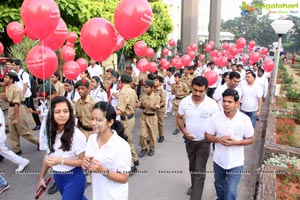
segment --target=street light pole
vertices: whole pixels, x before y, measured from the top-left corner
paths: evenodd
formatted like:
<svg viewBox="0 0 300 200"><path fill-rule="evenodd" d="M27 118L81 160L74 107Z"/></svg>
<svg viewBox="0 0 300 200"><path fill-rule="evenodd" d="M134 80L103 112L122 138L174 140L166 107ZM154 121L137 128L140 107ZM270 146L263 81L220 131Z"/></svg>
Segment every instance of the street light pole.
<svg viewBox="0 0 300 200"><path fill-rule="evenodd" d="M274 103L276 87L277 79L278 70L280 57L280 48L282 40L282 36L283 36L282 34L278 34L278 46L275 59L275 68L273 74L271 88L271 104L273 104Z"/></svg>

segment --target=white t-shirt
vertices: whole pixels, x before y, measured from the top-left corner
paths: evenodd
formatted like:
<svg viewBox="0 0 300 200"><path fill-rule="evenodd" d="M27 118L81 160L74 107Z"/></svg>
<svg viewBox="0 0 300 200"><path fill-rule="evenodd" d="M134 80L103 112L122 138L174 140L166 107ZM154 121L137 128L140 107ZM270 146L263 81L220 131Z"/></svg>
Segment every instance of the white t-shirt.
<svg viewBox="0 0 300 200"><path fill-rule="evenodd" d="M38 109L39 109L41 113L42 119L41 127L39 131L39 150L47 150L48 148L47 140L46 129L46 124L48 112L47 100L44 101L40 100L40 104L41 104Z"/></svg>
<svg viewBox="0 0 300 200"><path fill-rule="evenodd" d="M205 96L205 98L199 105L195 105L192 100L192 94L182 99L182 100L179 105L178 112L180 115L184 115L186 124L186 128L190 134L196 137L193 141L200 141L204 139L204 135L206 128L207 119L213 115L215 113L219 111L217 103L212 99L207 96Z"/></svg>
<svg viewBox="0 0 300 200"><path fill-rule="evenodd" d="M208 121L208 125L206 131L206 133L216 136L216 137L229 136L234 139L240 141L250 137L254 135L254 130L250 118L246 115L237 110L237 111L233 119L230 119L225 116L224 112L220 112L212 116ZM225 146L220 143L215 143L215 150L213 156L214 162L224 169L231 169L235 167L242 166L244 165L244 146L239 145L235 146Z"/></svg>
<svg viewBox="0 0 300 200"><path fill-rule="evenodd" d="M101 163L112 172L123 172L127 173L130 171L131 159L132 159L129 144L123 139L113 130L113 134L106 144L104 144L100 149L97 140L97 134L93 134L89 136L86 149L85 156L92 157L97 160ZM128 200L128 183L123 184L115 182L104 176L100 173L92 173L92 182L93 196L93 200Z"/></svg>
<svg viewBox="0 0 300 200"><path fill-rule="evenodd" d="M107 102L108 101L108 97L107 94L104 89L103 89L99 86L95 89L90 90L90 95L96 102L103 101Z"/></svg>
<svg viewBox="0 0 300 200"><path fill-rule="evenodd" d="M269 87L268 79L266 77L262 76L263 77L256 77L256 80L255 80L261 88L263 95L263 97L266 97L268 93L268 85Z"/></svg>
<svg viewBox="0 0 300 200"><path fill-rule="evenodd" d="M77 90L73 91L73 89L71 92L67 92L67 96L65 97L69 100L68 101L72 103L74 101L78 101L76 100L80 99L80 96ZM73 94L73 99L71 98L72 96Z"/></svg>
<svg viewBox="0 0 300 200"><path fill-rule="evenodd" d="M118 104L118 97L111 95L114 94L119 94L120 90L120 83L114 84L116 83L114 83L110 91L111 97L111 104L116 110L116 108Z"/></svg>
<svg viewBox="0 0 300 200"><path fill-rule="evenodd" d="M258 85L255 81L253 85L248 85L248 84L245 80L241 82L240 87L242 93L241 102L242 102L241 109L243 111L249 112L253 112L258 110L258 98L261 98L262 96L262 91L259 85Z"/></svg>
<svg viewBox="0 0 300 200"><path fill-rule="evenodd" d="M93 68L91 65L87 68L87 69L91 78L94 76L96 76L100 77L103 73L103 71L100 65L96 64L95 64Z"/></svg>
<svg viewBox="0 0 300 200"><path fill-rule="evenodd" d="M20 69L18 74L19 81L15 83L19 86L20 90L21 88L21 91L23 91L24 85L24 83L28 83L27 89L24 95L25 98L27 98L31 96L32 94L30 89L29 88L31 87L30 82L29 74L22 69Z"/></svg>
<svg viewBox="0 0 300 200"><path fill-rule="evenodd" d="M164 79L164 83L166 90L166 92L171 92L172 88L172 86L170 86L175 83L174 75L171 76L170 77L168 76L167 75ZM171 85L169 85L168 83L169 81Z"/></svg>
<svg viewBox="0 0 300 200"><path fill-rule="evenodd" d="M0 143L4 143L5 142L7 137L5 131L5 118L2 110L0 107L0 123L2 124L0 128Z"/></svg>
<svg viewBox="0 0 300 200"><path fill-rule="evenodd" d="M220 111L223 111L223 107L222 104L223 98L222 94L227 88L228 90L228 87L226 83L225 84L218 86L215 91L213 95L213 99L217 101L219 108ZM240 98L238 99L241 99L241 90L238 88L234 88L238 93Z"/></svg>
<svg viewBox="0 0 300 200"><path fill-rule="evenodd" d="M48 156L54 156L61 157L65 159L78 159L78 155L83 152L85 151L86 145L86 137L79 129L75 127L70 151L62 151L64 150L60 149L61 145L61 136L63 135L63 131L62 133L58 133L56 136L55 142L53 146L55 151ZM75 168L74 166L64 165L59 164L52 167L54 171L64 172L69 171Z"/></svg>

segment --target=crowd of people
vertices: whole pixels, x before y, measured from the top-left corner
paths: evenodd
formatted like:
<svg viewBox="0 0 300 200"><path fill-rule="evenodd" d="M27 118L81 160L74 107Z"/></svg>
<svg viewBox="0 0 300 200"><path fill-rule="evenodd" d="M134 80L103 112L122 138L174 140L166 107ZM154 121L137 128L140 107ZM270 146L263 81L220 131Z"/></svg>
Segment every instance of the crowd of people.
<svg viewBox="0 0 300 200"><path fill-rule="evenodd" d="M53 171L55 183L49 188L48 193L52 194L59 191L63 199L85 199L84 194L86 184L92 184L93 194L93 199L128 199L128 182L129 176L135 174L138 170L140 159L146 155L154 157L156 149L156 143L163 143L165 139L165 118L174 116L174 127L173 136L182 132L186 149L191 177L191 186L187 192L192 200L201 198L205 180L206 165L209 156L212 142L214 151L215 188L218 199L236 199L237 189L244 163L244 146L252 143L255 126L261 112L262 104L268 92L268 84L270 76L258 63L251 65L241 63L237 60L228 60L227 66L216 66L212 60L201 66L192 63L181 70L171 67L166 70L160 67L155 73L141 73L137 67L137 61L134 57L132 64L125 67L125 72L118 73L112 69L107 69L104 74L102 67L92 59L86 71L81 73L76 80L66 80L60 72L55 72L49 80L40 85L37 95L39 108L35 108L30 82L30 75L22 69L22 62L17 59L7 60L4 81L0 84L5 86L5 94L0 97L9 103L8 115L9 137L11 142L12 152L5 145L6 136L4 116L1 110L0 115L0 155L18 165L17 172L23 170L29 163L28 159L21 157L22 153L20 142L20 135L38 147L36 149L45 151L39 179L38 187L46 187L45 178L49 169ZM135 115L137 109L141 109L139 138L141 151L137 153L133 139L133 131L136 122ZM39 130L39 137L34 137L29 129L27 119L27 113L32 114L35 124L34 131ZM208 85L208 80L202 75L211 70L215 71L218 75L218 79L213 85ZM9 188L9 183L0 175L0 193Z"/></svg>

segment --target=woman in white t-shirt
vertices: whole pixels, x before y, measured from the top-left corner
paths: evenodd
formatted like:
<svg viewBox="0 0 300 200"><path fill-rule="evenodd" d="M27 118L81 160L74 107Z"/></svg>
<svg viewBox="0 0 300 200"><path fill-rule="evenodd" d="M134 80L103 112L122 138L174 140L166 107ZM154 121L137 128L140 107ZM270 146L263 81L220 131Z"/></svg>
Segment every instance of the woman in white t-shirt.
<svg viewBox="0 0 300 200"><path fill-rule="evenodd" d="M128 180L131 162L131 153L129 145L125 140L118 135L120 128L122 133L122 126L121 122L115 120L116 116L116 113L112 105L106 102L99 102L95 104L92 112L93 120L93 129L96 134L90 135L88 139L85 157L82 164L83 169L92 171L92 178L93 200L97 200L101 199L106 200L128 200Z"/></svg>
<svg viewBox="0 0 300 200"><path fill-rule="evenodd" d="M44 158L40 174L40 179L38 187L42 186L46 187L44 180L44 178L49 168L52 167L55 182L62 196L63 200L67 199L78 200L85 200L84 194L86 181L86 178L81 167L84 156L84 152L86 147L86 136L75 127L74 120L73 109L70 103L65 97L57 96L51 102L48 114L46 127L47 131L48 153Z"/></svg>
<svg viewBox="0 0 300 200"><path fill-rule="evenodd" d="M106 102L108 101L108 97L107 92L106 92L100 79L98 76L93 76L91 79L91 85L90 96L97 102L102 101L106 101Z"/></svg>

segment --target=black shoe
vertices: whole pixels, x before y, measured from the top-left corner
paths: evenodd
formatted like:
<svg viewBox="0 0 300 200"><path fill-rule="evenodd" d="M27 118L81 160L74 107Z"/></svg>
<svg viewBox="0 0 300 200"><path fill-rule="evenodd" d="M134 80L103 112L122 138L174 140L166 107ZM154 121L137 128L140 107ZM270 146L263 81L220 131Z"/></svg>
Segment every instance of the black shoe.
<svg viewBox="0 0 300 200"><path fill-rule="evenodd" d="M187 195L191 195L192 193L192 187L190 187L187 191L186 193Z"/></svg>
<svg viewBox="0 0 300 200"><path fill-rule="evenodd" d="M15 153L15 154L19 155L23 154L22 153L21 149L20 151Z"/></svg>
<svg viewBox="0 0 300 200"><path fill-rule="evenodd" d="M153 156L154 154L154 150L149 150L148 155L149 156Z"/></svg>
<svg viewBox="0 0 300 200"><path fill-rule="evenodd" d="M135 160L137 161L134 161L134 166L139 166L139 160Z"/></svg>
<svg viewBox="0 0 300 200"><path fill-rule="evenodd" d="M135 174L138 170L136 167L137 166L133 166L132 168L131 166L131 170L129 174L131 176Z"/></svg>
<svg viewBox="0 0 300 200"><path fill-rule="evenodd" d="M158 143L160 143L164 142L164 136L160 136L158 140Z"/></svg>
<svg viewBox="0 0 300 200"><path fill-rule="evenodd" d="M145 157L143 156L147 153L148 149L146 149L148 148L144 149L137 155L140 157Z"/></svg>
<svg viewBox="0 0 300 200"><path fill-rule="evenodd" d="M173 135L177 135L179 132L178 128L177 130L176 128L175 131L174 130Z"/></svg>
<svg viewBox="0 0 300 200"><path fill-rule="evenodd" d="M1 154L0 156L0 161L1 163L4 159L4 158Z"/></svg>
<svg viewBox="0 0 300 200"><path fill-rule="evenodd" d="M39 144L37 144L37 151L40 151L39 146Z"/></svg>
<svg viewBox="0 0 300 200"><path fill-rule="evenodd" d="M40 125L37 125L32 129L33 131L40 130L41 125L40 127Z"/></svg>
<svg viewBox="0 0 300 200"><path fill-rule="evenodd" d="M55 183L48 189L47 193L48 191L48 194L55 194L58 190L58 189Z"/></svg>

